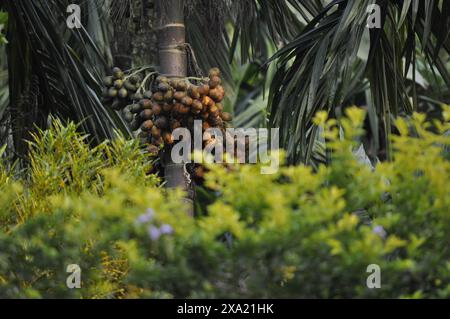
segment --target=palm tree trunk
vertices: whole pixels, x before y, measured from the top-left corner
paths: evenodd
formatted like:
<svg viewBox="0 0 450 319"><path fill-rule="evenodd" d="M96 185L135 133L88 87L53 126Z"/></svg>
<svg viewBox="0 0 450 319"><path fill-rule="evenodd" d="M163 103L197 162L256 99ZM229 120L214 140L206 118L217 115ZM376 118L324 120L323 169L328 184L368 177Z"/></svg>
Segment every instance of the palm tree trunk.
<svg viewBox="0 0 450 319"><path fill-rule="evenodd" d="M160 68L161 74L167 77L187 77L187 57L185 48L186 36L184 17L184 0L158 0L157 5L159 20L159 29L158 45ZM179 164L173 163L170 154L170 149L166 148L161 159L164 167L166 184L167 188L181 188L187 192L186 201L188 205L188 213L193 216L193 201L194 191L189 179L185 164Z"/></svg>

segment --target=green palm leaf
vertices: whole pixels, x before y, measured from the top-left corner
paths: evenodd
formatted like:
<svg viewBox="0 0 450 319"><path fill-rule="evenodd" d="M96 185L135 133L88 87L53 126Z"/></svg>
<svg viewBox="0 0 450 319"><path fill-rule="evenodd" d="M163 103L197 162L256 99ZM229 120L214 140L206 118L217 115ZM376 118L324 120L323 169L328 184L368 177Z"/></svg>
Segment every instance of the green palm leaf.
<svg viewBox="0 0 450 319"><path fill-rule="evenodd" d="M48 114L53 114L65 120L70 119L78 122L82 121L82 129L91 135L94 141L98 142L114 136L114 130L120 130L126 133L126 127L117 114L103 106L98 98L102 65L98 65L99 61L103 63L102 55L94 42L84 28L78 29L69 29L66 25L66 9L70 1L65 0L49 1L39 0L35 1L7 1L6 5L10 18L9 24L10 44L8 48L11 101L11 113L13 124L14 141L17 153L25 155L26 147L23 140L29 138L29 133L35 125L42 128L46 126ZM88 16L83 16L82 21L88 20Z"/></svg>
<svg viewBox="0 0 450 319"><path fill-rule="evenodd" d="M273 56L270 61L275 61L278 69L271 87L270 98L271 126L281 127L280 135L282 144L287 150L291 162L305 161L308 147L312 140L310 132L312 127L311 119L318 110L331 110L336 117L337 111L361 92L361 84L368 80L372 101L365 101L366 106L375 108L368 113L376 116L385 138L383 142L388 149L388 138L391 128L391 116L411 113L417 103L417 96L414 85L410 86L407 76L410 67L415 68L417 48L421 46L428 62L449 85L446 61L442 56L443 50L448 60L448 29L444 31L437 24L449 25L450 17L448 4L439 5L439 1L411 1L335 0L330 2L304 29L298 36ZM367 7L375 3L381 5L381 14L382 28L367 30ZM357 54L364 45L364 39L370 31L370 51L363 58Z"/></svg>

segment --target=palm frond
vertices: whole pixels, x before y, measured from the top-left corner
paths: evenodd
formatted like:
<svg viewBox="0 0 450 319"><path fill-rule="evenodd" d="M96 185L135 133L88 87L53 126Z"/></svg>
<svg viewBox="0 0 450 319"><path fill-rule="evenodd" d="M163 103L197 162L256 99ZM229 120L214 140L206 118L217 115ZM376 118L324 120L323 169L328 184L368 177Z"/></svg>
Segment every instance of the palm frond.
<svg viewBox="0 0 450 319"><path fill-rule="evenodd" d="M280 47L290 42L300 31L307 22L320 12L322 5L320 0L305 1L299 0L285 0L281 1L263 0L186 0L187 4L186 17L187 35L188 41L192 46L202 69L206 70L213 66L219 66L223 71L227 80L231 80L230 62L237 61L241 63L257 60L265 60L271 55L267 48L267 40L271 40L271 44Z"/></svg>
<svg viewBox="0 0 450 319"><path fill-rule="evenodd" d="M314 17L296 38L274 55L270 61L275 61L278 69L271 86L270 99L271 125L283 128L280 133L282 145L288 150L288 161L293 162L305 162L308 146L313 141L310 134L312 126L311 119L318 110L334 111L334 116L349 101L358 100L357 96L364 95L364 87L367 79L369 85L371 101L363 100L362 104L372 109L368 113L377 118L377 125L381 126L383 141L379 141L388 150L392 116L410 113L417 108L416 71L416 55L420 46L427 62L442 78L448 86L449 73L447 69L449 36L448 29L441 26L450 24L449 3L431 0L417 1L332 0ZM380 4L382 27L369 30L366 26L368 17L367 8L373 4ZM361 55L361 50L365 45L365 39L369 36L369 49ZM407 75L412 68L413 79L409 81Z"/></svg>
<svg viewBox="0 0 450 319"><path fill-rule="evenodd" d="M99 99L101 70L106 64L97 46L84 27L80 29L71 29L66 26L66 9L70 1L66 0L45 1L41 0L34 1L26 0L22 1L7 1L6 6L10 18L8 31L10 42L8 50L10 84L11 110L16 151L22 155L27 151L23 141L27 137L35 124L42 128L46 126L48 114L52 114L64 120L68 119L82 123L82 129L89 134L94 141L98 142L114 136L114 130L127 131L125 124L115 112L104 107ZM85 14L82 18L83 25L88 19L89 10L84 10ZM38 96L32 103L26 98L29 94ZM40 90L38 94L30 90ZM29 80L34 79L34 84Z"/></svg>
<svg viewBox="0 0 450 319"><path fill-rule="evenodd" d="M288 43L298 35L302 28L305 22L315 15L322 6L321 1L317 0L311 1L289 0L278 1L264 0L234 0L230 12L234 27L230 56L233 57L239 41L240 54L243 62L247 62L249 59L257 57L267 57L266 44L266 40L269 39L277 46L282 46Z"/></svg>
<svg viewBox="0 0 450 319"><path fill-rule="evenodd" d="M0 130L0 145L5 145L7 141L10 134L8 125L6 125L8 121L7 114L7 108L9 104L9 95L8 76L6 51L5 45L0 44L0 125L1 123Z"/></svg>
<svg viewBox="0 0 450 319"><path fill-rule="evenodd" d="M186 7L186 28L187 42L191 45L197 61L204 74L212 67L219 67L228 81L231 79L231 71L228 56L230 44L226 28L226 21L228 8L225 1L221 0L216 1L202 0L188 0Z"/></svg>

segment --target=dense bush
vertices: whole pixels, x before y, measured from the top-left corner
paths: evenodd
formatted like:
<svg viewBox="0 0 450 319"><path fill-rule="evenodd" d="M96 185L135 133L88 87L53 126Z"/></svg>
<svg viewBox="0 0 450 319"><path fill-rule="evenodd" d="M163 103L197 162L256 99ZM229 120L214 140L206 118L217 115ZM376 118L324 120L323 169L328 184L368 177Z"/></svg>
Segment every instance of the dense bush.
<svg viewBox="0 0 450 319"><path fill-rule="evenodd" d="M417 114L409 121L397 120L399 135L392 139L393 159L372 169L356 160L352 152L361 129L364 112L351 107L339 124L345 133L343 139L336 120L326 120L326 115L320 112L315 119L317 125L322 125L332 153L332 164L314 171L306 166L283 167L274 175L261 175L259 165L236 165L231 172L220 166L212 166L206 182L216 198L205 215L192 219L186 215L180 192L168 192L158 187L156 178L146 175L148 166L136 143L119 138L92 149L85 144L86 137L76 134L74 124L65 127L57 122L51 130L39 133L31 147L31 165L27 179L14 178L6 167L0 168L0 297L82 297L86 298L175 297L407 297L450 297L450 203L448 150L450 137L446 136L450 109L445 109L446 122L426 123L423 115ZM82 289L66 288L66 266L77 263L82 269ZM381 268L381 289L368 289L366 284L368 264L378 264Z"/></svg>

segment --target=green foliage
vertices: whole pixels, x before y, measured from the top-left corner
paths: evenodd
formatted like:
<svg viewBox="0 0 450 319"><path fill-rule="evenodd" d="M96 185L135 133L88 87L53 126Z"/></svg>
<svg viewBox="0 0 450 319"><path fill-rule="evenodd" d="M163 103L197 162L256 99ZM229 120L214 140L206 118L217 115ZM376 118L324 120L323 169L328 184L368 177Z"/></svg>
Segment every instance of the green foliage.
<svg viewBox="0 0 450 319"><path fill-rule="evenodd" d="M277 71L270 85L269 103L270 125L274 127L280 127L280 143L286 150L289 163L307 163L307 148L316 140L312 130L312 119L319 110L330 111L332 115L339 114L341 106L356 103L367 106L373 138L372 146L379 157L389 155L388 140L392 129L391 116L408 115L420 108L430 114L432 109L422 106L436 100L449 101L442 92L447 92L450 85L449 63L450 57L450 43L445 31L440 26L450 21L450 6L448 1L416 1L329 0L319 1L318 12L312 13L313 17L294 39L280 49L270 60L276 63ZM440 90L434 79L430 88L420 89L421 60L425 61L425 67L434 78L440 78L446 85ZM380 28L367 28L368 16L367 9L375 3L380 6Z"/></svg>
<svg viewBox="0 0 450 319"><path fill-rule="evenodd" d="M261 175L259 165L240 165L228 170L220 166L211 166L206 183L218 195L205 216L194 218L186 216L181 192L166 193L152 182L143 183L143 170L123 156L97 170L99 156L95 150L83 148L84 136L75 135L66 142L79 155L76 162L56 151L58 138L49 138L71 129L56 124L51 131L43 132L33 145L35 162L44 161L39 167L48 173L32 174L48 181L53 186L35 187L36 181L15 181L2 167L1 176L1 212L3 229L0 233L0 297L17 297L130 298L135 297L169 298L174 297L333 297L420 297L425 298L450 297L450 254L448 247L450 236L450 192L447 186L450 170L448 158L449 136L444 134L449 130L450 107L444 110L445 122L426 123L423 115L416 114L409 120L397 120L399 135L393 138L393 161L377 165L373 170L358 162L351 151L362 131L361 124L365 114L357 108L348 108L347 117L339 120L327 120L326 113L318 113L313 121L322 127L332 150L332 163L314 170L305 166L283 167L274 175ZM5 217L13 215L21 205L16 202L36 202L34 213L21 223L4 227ZM82 289L66 288L66 266L77 263L82 268ZM370 263L381 266L381 289L370 289L366 287L367 267ZM85 180L85 185L66 176L73 166L77 178ZM122 140L116 147L124 154L124 147L128 142ZM14 188L7 186L15 183L27 186ZM59 181L55 174L55 167L60 167ZM79 165L86 165L86 172L80 172ZM100 149L114 147L108 144Z"/></svg>
<svg viewBox="0 0 450 319"><path fill-rule="evenodd" d="M49 130L44 131L40 130L33 137L33 141L29 142L29 153L30 165L23 174L26 178L22 181L16 181L11 177L13 169L7 170L5 162L1 164L0 181L1 188L8 188L12 185L22 185L26 187L23 194L17 196L16 215L7 217L19 224L24 222L27 218L36 214L48 213L51 206L50 198L61 194L66 196L77 195L86 192L101 196L104 190L104 170L113 168L127 175L143 187L156 185L160 182L155 176L145 174L150 170L152 165L145 153L140 149L139 142L135 140L127 140L118 132L114 141L106 141L95 147L89 147L88 142L88 136L78 132L79 127L71 122L65 126L60 120L54 119ZM0 225L4 227L10 225L0 219ZM8 196L6 191L3 196Z"/></svg>
<svg viewBox="0 0 450 319"><path fill-rule="evenodd" d="M5 12L0 11L0 45L9 43L8 42L5 36L5 32L8 20L8 14Z"/></svg>
<svg viewBox="0 0 450 319"><path fill-rule="evenodd" d="M25 159L27 150L24 140L29 138L28 132L33 130L35 126L45 129L47 124L47 118L49 114L65 120L69 119L80 123L81 128L98 144L113 137L115 131L121 131L124 135L132 136L121 116L103 105L100 99L102 71L106 64L97 45L87 30L100 11L96 9L101 1L95 1L94 5L82 10L83 28L68 28L66 22L68 16L67 7L74 2L68 0L36 1L9 1L2 1L2 6L8 13L8 61L9 95L10 105L14 105L14 109L8 108L5 112L10 119L2 124L13 132L10 134L4 134L0 143L13 144L16 158Z"/></svg>

